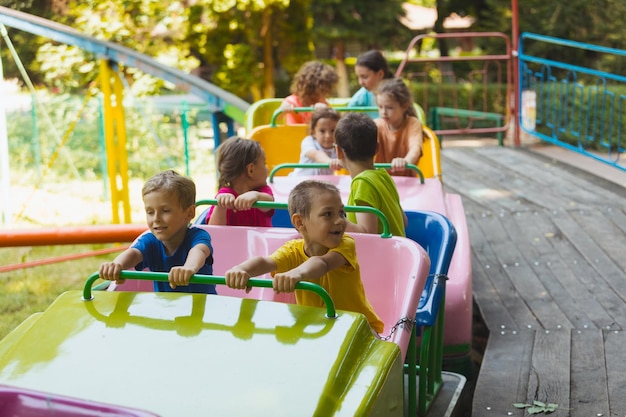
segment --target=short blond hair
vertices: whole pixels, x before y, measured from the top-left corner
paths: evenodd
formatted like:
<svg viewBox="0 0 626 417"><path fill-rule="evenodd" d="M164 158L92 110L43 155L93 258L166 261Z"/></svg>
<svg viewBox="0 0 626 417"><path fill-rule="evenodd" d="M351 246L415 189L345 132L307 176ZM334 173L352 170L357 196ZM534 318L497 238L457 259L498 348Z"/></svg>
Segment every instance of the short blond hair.
<svg viewBox="0 0 626 417"><path fill-rule="evenodd" d="M313 202L320 194L326 192L333 193L340 195L339 189L333 184L327 182L316 180L305 180L296 185L290 192L288 200L288 208L290 216L298 214L305 218L309 218L311 209Z"/></svg>
<svg viewBox="0 0 626 417"><path fill-rule="evenodd" d="M184 210L195 205L196 195L196 190L195 183L189 178L182 176L173 170L166 170L156 174L147 180L142 189L142 197L154 191L165 191L174 195L181 205Z"/></svg>

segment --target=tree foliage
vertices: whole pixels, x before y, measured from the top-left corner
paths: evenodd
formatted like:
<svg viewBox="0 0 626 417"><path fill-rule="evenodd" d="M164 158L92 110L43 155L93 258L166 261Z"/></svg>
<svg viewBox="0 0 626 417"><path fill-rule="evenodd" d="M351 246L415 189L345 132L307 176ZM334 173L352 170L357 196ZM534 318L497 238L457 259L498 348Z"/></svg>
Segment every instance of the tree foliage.
<svg viewBox="0 0 626 417"><path fill-rule="evenodd" d="M208 0L162 2L151 0L71 0L64 11L53 10L51 0L0 0L0 4L67 24L97 38L116 42L186 71L191 71L248 101L288 94L289 81L301 64L319 54L336 58L340 76L345 77L346 68L342 66L348 45L358 45L362 48L403 49L413 34L398 23L398 19L403 13L401 0ZM618 48L626 48L626 37L615 17L626 13L626 3L622 0L555 0L551 1L519 0L519 30ZM81 90L97 75L96 58L77 48L61 45L15 30L10 30L10 34L33 79L64 91ZM511 0L412 0L427 5L436 4L440 18L437 23L438 31L443 31L443 18L454 12L460 15L473 15L477 20L472 30L511 33ZM619 63L601 59L591 52L565 50L543 45L533 45L529 53L557 58L593 61L599 69L611 70L620 69ZM127 67L124 74L136 93L158 92L167 85ZM1 50L6 77L20 77L5 47ZM482 41L478 45L489 51L497 46Z"/></svg>

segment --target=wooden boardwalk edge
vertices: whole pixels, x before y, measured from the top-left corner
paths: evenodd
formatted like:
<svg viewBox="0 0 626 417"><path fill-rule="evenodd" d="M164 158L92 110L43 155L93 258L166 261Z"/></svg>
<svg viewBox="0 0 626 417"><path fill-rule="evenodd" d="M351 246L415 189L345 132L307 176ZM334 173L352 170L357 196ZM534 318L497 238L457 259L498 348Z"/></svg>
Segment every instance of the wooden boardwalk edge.
<svg viewBox="0 0 626 417"><path fill-rule="evenodd" d="M527 409L517 408L513 404L539 402L559 404L550 417L626 416L626 273L626 188L585 170L584 164L574 166L523 148L491 147L442 149L443 181L448 192L460 194L465 208L472 249L473 298L489 334L474 387L471 416L529 416Z"/></svg>

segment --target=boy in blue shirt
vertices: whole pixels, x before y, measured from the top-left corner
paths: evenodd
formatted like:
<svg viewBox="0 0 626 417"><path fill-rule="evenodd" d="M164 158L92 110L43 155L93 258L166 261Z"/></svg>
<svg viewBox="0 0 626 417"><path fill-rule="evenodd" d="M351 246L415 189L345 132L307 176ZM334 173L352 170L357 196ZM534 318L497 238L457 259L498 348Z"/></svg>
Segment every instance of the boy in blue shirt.
<svg viewBox="0 0 626 417"><path fill-rule="evenodd" d="M137 270L147 269L153 272L168 272L168 282L154 282L154 291L168 291L215 294L215 285L207 284L189 284L190 279L195 273L208 275L212 275L213 253L210 235L205 230L188 226L195 215L196 188L192 180L182 176L170 169L152 176L143 186L142 193L149 230L138 237L132 245L111 262L103 263L99 269L100 278L107 280L114 280L120 284L124 281L119 279L121 270L133 267Z"/></svg>

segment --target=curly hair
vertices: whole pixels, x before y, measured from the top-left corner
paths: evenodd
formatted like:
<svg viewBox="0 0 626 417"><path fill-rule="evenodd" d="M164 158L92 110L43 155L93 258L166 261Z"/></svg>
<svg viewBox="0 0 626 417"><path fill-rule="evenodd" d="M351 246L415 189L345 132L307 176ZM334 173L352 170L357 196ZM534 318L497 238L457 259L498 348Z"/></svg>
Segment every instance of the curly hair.
<svg viewBox="0 0 626 417"><path fill-rule="evenodd" d="M314 97L319 94L324 97L328 97L332 94L334 87L338 81L338 76L333 67L318 61L309 61L302 65L295 75L290 88L291 93L297 95L300 99Z"/></svg>

